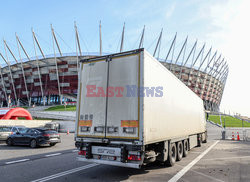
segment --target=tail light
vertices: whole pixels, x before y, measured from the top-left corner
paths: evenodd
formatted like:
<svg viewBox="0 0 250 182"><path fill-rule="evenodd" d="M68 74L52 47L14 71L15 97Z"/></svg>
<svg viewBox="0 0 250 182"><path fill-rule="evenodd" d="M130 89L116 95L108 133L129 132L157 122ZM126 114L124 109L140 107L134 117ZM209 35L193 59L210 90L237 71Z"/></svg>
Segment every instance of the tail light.
<svg viewBox="0 0 250 182"><path fill-rule="evenodd" d="M131 127L124 127L123 130L124 133L128 133L132 134L135 133L135 128Z"/></svg>
<svg viewBox="0 0 250 182"><path fill-rule="evenodd" d="M94 127L94 131L99 133L103 133L104 131L104 127L102 126L98 127Z"/></svg>
<svg viewBox="0 0 250 182"><path fill-rule="evenodd" d="M51 135L49 134L43 134L43 136L48 137Z"/></svg>
<svg viewBox="0 0 250 182"><path fill-rule="evenodd" d="M108 127L108 133L111 133L118 132L118 127Z"/></svg>
<svg viewBox="0 0 250 182"><path fill-rule="evenodd" d="M141 157L137 155L128 155L128 160L133 161L140 161L141 159Z"/></svg>
<svg viewBox="0 0 250 182"><path fill-rule="evenodd" d="M86 150L80 150L78 153L78 155L82 155L86 156Z"/></svg>
<svg viewBox="0 0 250 182"><path fill-rule="evenodd" d="M81 126L81 132L89 132L90 131L90 127L86 126Z"/></svg>
<svg viewBox="0 0 250 182"><path fill-rule="evenodd" d="M133 134L135 133L137 127L138 129L139 125L139 122L136 120L121 120L121 127L123 127L123 131L124 133Z"/></svg>

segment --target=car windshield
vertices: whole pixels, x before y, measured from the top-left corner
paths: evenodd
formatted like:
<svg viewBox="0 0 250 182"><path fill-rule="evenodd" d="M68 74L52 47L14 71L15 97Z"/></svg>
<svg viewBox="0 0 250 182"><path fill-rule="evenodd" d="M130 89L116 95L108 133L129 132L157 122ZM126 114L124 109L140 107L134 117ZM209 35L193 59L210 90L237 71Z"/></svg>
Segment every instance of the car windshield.
<svg viewBox="0 0 250 182"><path fill-rule="evenodd" d="M11 132L11 128L9 127L0 127L0 132Z"/></svg>
<svg viewBox="0 0 250 182"><path fill-rule="evenodd" d="M50 128L54 126L51 124L47 124L46 123L45 128Z"/></svg>
<svg viewBox="0 0 250 182"><path fill-rule="evenodd" d="M27 128L18 128L19 133L25 133L27 130Z"/></svg>

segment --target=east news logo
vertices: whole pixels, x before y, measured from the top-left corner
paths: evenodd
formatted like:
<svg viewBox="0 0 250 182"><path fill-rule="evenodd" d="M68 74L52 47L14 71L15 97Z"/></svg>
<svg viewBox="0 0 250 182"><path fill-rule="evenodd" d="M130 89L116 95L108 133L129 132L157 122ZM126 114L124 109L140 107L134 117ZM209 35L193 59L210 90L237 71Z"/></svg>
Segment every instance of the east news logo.
<svg viewBox="0 0 250 182"><path fill-rule="evenodd" d="M152 87L139 87L139 88L135 85L127 85L124 87L109 87L106 89L102 87L98 87L95 85L88 85L86 86L87 92L86 97L162 97L163 95L163 88L162 86Z"/></svg>

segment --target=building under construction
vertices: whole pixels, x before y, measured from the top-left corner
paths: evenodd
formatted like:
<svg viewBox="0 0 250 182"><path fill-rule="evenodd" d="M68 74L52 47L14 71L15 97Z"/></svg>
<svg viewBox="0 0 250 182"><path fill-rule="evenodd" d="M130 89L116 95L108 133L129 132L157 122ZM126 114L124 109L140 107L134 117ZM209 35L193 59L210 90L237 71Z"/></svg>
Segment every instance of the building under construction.
<svg viewBox="0 0 250 182"><path fill-rule="evenodd" d="M3 41L4 46L4 50L0 50L1 62L6 64L0 68L0 102L1 106L6 106L10 104L15 105L30 105L34 104L39 105L62 104L66 101L76 101L78 82L78 69L80 60L101 55L103 55L102 49L101 28L101 24L99 29L100 47L99 51L90 55L84 55L81 49L78 33L78 30L75 24L76 49L76 53L66 54L62 53L56 35L51 25L51 32L53 39L52 47L55 53L51 56L46 56L37 38L36 34L32 31L33 42L35 55L32 59L16 34L18 56L14 55L13 50L11 50L6 41ZM218 112L229 70L228 66L224 58L211 48L205 52L205 43L199 50L197 47L197 41L191 46L189 51L187 51L188 36L183 42L178 52L175 47L177 35L176 33L169 45L169 48L164 59L155 56L159 54L162 37L162 31L161 31L156 43L153 54L158 60L174 74L204 101L204 105L205 109ZM138 47L130 49L143 48L145 26L141 33ZM124 40L125 24L124 24L121 35L120 48L120 52L124 51L123 48ZM23 53L26 57L24 58L21 56Z"/></svg>

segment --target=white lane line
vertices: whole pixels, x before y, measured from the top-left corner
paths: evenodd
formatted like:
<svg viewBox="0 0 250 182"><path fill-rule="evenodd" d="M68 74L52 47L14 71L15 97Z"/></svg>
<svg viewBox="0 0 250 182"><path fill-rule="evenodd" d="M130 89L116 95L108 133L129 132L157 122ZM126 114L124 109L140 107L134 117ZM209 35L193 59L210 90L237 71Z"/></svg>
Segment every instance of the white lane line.
<svg viewBox="0 0 250 182"><path fill-rule="evenodd" d="M167 182L175 182L179 180L187 171L191 168L203 157L216 145L219 141L215 141L217 142L213 142L215 143L213 144L201 154L186 166L174 176Z"/></svg>
<svg viewBox="0 0 250 182"><path fill-rule="evenodd" d="M201 154L202 152L190 151L188 152L190 153L194 153Z"/></svg>
<svg viewBox="0 0 250 182"><path fill-rule="evenodd" d="M7 162L4 163L8 165L9 164L18 163L28 161L31 159L22 159L20 160Z"/></svg>
<svg viewBox="0 0 250 182"><path fill-rule="evenodd" d="M239 157L231 157L221 158L217 158L203 159L204 160L232 160L246 158L250 158L250 156L243 156Z"/></svg>
<svg viewBox="0 0 250 182"><path fill-rule="evenodd" d="M225 182L219 179L217 179L211 176L209 176L203 173L199 172L196 171L191 169L190 171L191 171L195 173L203 176L211 179L215 181L223 182ZM175 164L178 166L183 167L183 166Z"/></svg>
<svg viewBox="0 0 250 182"><path fill-rule="evenodd" d="M48 157L60 155L63 153L53 153L55 154L50 154L44 156L47 157Z"/></svg>
<svg viewBox="0 0 250 182"><path fill-rule="evenodd" d="M72 150L72 152L76 152L80 150L77 149L76 150Z"/></svg>
<svg viewBox="0 0 250 182"><path fill-rule="evenodd" d="M92 164L91 164L80 167L66 171L59 173L49 176L39 179L32 181L30 182L43 182L47 181L60 177L70 174L83 170L93 167L100 165L98 164L94 164L96 163Z"/></svg>

